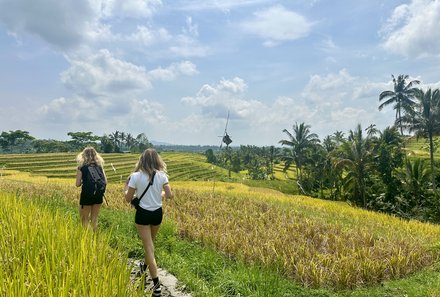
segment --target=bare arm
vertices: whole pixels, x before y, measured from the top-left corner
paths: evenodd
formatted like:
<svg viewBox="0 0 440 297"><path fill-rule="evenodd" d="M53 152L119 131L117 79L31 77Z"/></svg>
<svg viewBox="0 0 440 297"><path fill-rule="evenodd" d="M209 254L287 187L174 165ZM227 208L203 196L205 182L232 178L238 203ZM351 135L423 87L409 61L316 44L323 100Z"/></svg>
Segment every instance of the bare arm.
<svg viewBox="0 0 440 297"><path fill-rule="evenodd" d="M129 203L132 201L135 191L135 189L130 187L128 187L128 189L125 193L125 201Z"/></svg>
<svg viewBox="0 0 440 297"><path fill-rule="evenodd" d="M171 199L173 196L173 192L172 194L171 188L169 184L165 184L163 187L162 198L166 198Z"/></svg>
<svg viewBox="0 0 440 297"><path fill-rule="evenodd" d="M105 182L108 183L108 182L103 166L102 169L104 177Z"/></svg>
<svg viewBox="0 0 440 297"><path fill-rule="evenodd" d="M82 184L82 173L79 167L77 168L76 183L76 187L80 187Z"/></svg>

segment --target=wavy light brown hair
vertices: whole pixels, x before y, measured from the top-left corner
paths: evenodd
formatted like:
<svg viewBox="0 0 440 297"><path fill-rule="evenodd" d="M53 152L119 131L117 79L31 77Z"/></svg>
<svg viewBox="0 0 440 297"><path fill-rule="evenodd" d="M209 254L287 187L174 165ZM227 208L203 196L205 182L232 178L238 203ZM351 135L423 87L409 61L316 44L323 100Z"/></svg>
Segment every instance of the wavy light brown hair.
<svg viewBox="0 0 440 297"><path fill-rule="evenodd" d="M150 176L152 175L153 171L162 171L166 172L167 167L165 162L162 159L155 149L149 148L144 151L139 158L139 160L135 167L135 172L137 171L141 171L148 174Z"/></svg>
<svg viewBox="0 0 440 297"><path fill-rule="evenodd" d="M95 148L90 146L85 148L84 149L81 153L77 155L76 160L78 163L79 167L81 167L85 165L89 165L94 164L103 167L104 163L103 159L95 149Z"/></svg>

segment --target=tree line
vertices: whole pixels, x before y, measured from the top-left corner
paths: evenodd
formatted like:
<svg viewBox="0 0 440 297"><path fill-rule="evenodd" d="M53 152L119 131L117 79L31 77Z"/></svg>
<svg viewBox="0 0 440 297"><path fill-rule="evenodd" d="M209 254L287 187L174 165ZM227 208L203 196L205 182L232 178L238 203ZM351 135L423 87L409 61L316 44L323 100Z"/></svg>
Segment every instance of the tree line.
<svg viewBox="0 0 440 297"><path fill-rule="evenodd" d="M208 162L220 164L233 171L248 170L249 177L255 179L274 179L273 164L283 162L285 171L294 167L299 193L331 200L347 201L357 206L377 211L381 211L401 217L440 222L440 195L436 189L440 179L438 172L438 162L433 157L437 145L434 137L440 134L440 89L423 89L415 87L421 82L417 80L408 81L409 75L400 75L396 77L392 76L393 90L382 91L379 96L379 110L391 105L395 111L394 125L379 131L374 123L363 129L359 124L346 135L341 131L337 131L321 140L311 130L311 126L304 123L294 123L292 131L284 128L283 133L288 137L279 141L281 148L270 147L262 148L243 146L234 149L230 147L221 151L217 154L207 151ZM429 159L424 159L412 154L404 145L410 137L427 139L429 151ZM403 131L408 131L409 135L405 135Z"/></svg>
<svg viewBox="0 0 440 297"><path fill-rule="evenodd" d="M86 146L92 146L105 153L134 152L141 152L146 149L153 146L150 142L145 134L141 133L134 137L131 133L122 132L117 130L112 133L99 136L95 135L91 132L68 132L67 134L72 139L65 141L50 139L37 139L30 135L28 131L18 130L13 131L3 131L0 135L0 153L38 153L61 152L76 152L81 150Z"/></svg>

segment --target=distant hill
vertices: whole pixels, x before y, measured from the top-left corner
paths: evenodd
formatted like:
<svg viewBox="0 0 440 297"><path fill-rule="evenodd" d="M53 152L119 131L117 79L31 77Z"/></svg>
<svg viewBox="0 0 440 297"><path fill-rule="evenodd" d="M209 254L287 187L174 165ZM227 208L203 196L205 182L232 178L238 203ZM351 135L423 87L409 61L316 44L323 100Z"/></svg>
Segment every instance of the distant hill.
<svg viewBox="0 0 440 297"><path fill-rule="evenodd" d="M206 145L182 145L164 144L166 143L159 144L155 144L155 142L151 142L157 150L161 151L165 151L186 152L205 153L208 149L212 149L214 151L218 151L219 147L218 146Z"/></svg>
<svg viewBox="0 0 440 297"><path fill-rule="evenodd" d="M172 146L175 145L170 143L158 141L152 140L151 139L151 143L155 146Z"/></svg>

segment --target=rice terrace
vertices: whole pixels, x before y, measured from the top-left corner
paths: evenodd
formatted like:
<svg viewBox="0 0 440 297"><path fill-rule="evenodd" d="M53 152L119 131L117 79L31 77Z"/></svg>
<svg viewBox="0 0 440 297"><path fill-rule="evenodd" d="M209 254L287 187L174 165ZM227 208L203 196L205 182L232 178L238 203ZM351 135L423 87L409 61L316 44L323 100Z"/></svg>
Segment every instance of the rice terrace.
<svg viewBox="0 0 440 297"><path fill-rule="evenodd" d="M244 172L232 172L207 162L204 153L162 151L161 155L168 166L168 171L175 195L173 200L164 202L165 221L157 239L156 250L158 265L177 277L180 290L195 296L440 296L440 225L399 217L356 207L345 201L331 201L298 194L298 189L290 189L296 170L292 168L283 174L283 163L274 165L274 184L246 180ZM133 210L123 200L122 188L126 177L132 172L139 155L134 153L103 153L109 183L104 206L99 221L99 232L93 233L80 227L77 211L79 190L74 186L76 153L33 153L29 154L0 154L0 195L3 205L0 211L0 247L1 253L0 296L146 296L141 285L131 282L128 259L142 257L142 247L133 224ZM91 252L97 256L90 259L83 255ZM423 154L425 148L413 143Z"/></svg>

